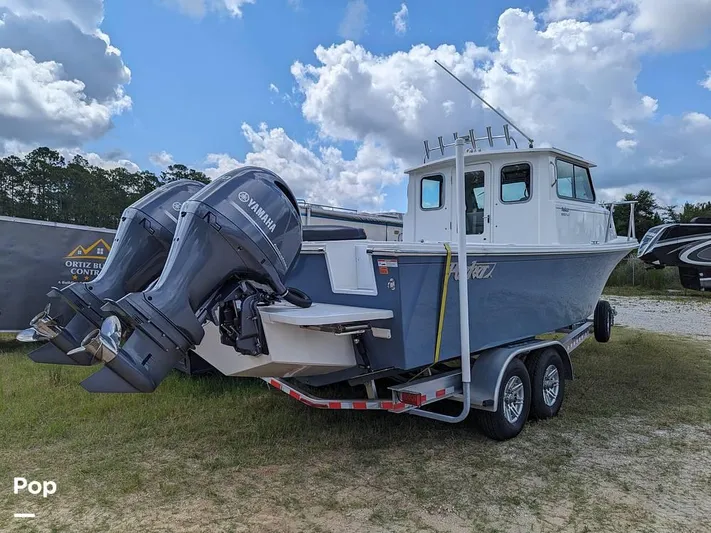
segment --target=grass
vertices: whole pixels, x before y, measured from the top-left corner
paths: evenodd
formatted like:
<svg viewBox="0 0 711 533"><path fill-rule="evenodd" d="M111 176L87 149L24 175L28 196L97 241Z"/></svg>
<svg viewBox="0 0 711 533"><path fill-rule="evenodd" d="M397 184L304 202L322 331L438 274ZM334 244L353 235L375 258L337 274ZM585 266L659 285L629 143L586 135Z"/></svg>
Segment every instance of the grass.
<svg viewBox="0 0 711 533"><path fill-rule="evenodd" d="M378 412L328 412L308 408L254 380L171 375L153 395L89 395L77 384L94 369L35 365L25 356L26 348L4 336L0 338L0 531L523 531L702 530L702 515L711 513L711 358L708 347L691 341L617 328L609 344L587 341L574 354L575 381L568 383L565 402L559 418L530 424L517 439L499 444L485 439L470 421L456 425ZM14 476L57 481L58 493L48 498L12 494L11 485ZM11 518L13 512L36 512L39 518L25 522Z"/></svg>
<svg viewBox="0 0 711 533"><path fill-rule="evenodd" d="M697 291L683 288L675 289L656 289L639 286L606 286L604 290L604 295L629 296L651 296L665 298L680 298L695 299L705 301L711 300L711 292L707 291Z"/></svg>

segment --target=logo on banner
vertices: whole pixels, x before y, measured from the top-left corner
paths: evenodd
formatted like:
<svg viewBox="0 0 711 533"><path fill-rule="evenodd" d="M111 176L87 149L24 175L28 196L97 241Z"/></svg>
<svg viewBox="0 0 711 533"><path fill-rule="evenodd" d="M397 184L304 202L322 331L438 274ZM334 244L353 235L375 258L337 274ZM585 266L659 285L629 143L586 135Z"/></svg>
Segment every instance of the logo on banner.
<svg viewBox="0 0 711 533"><path fill-rule="evenodd" d="M67 270L67 275L68 279L59 281L59 283L65 285L75 282L87 282L93 280L100 272L110 251L111 247L104 239L99 239L87 247L79 245L70 251L64 258L64 264Z"/></svg>

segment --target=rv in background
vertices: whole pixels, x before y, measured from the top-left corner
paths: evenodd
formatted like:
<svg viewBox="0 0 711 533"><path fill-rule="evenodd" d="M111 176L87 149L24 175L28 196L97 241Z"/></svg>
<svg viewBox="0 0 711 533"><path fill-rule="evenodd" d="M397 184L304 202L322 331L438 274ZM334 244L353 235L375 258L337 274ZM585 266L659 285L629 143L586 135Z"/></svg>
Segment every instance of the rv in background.
<svg viewBox="0 0 711 533"><path fill-rule="evenodd" d="M342 225L363 228L368 239L382 241L401 241L403 227L402 214L394 212L380 213L368 213L350 209L310 203L298 200L303 225Z"/></svg>
<svg viewBox="0 0 711 533"><path fill-rule="evenodd" d="M40 307L44 307L50 287L62 287L73 282L84 282L93 280L101 269L113 243L115 230L110 229L0 216L0 331L12 332L24 329ZM358 212L354 210L308 203L299 201L303 225L332 225L351 226L363 228L368 239L395 241L402 240L402 215L398 213L375 214Z"/></svg>

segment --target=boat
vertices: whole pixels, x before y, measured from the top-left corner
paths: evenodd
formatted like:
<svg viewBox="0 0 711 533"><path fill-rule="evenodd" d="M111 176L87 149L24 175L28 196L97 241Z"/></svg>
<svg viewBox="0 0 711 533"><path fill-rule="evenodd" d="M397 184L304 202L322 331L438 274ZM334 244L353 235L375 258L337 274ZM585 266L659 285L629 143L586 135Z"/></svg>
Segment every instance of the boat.
<svg viewBox="0 0 711 533"><path fill-rule="evenodd" d="M638 244L634 237L616 235L611 208L598 203L590 170L596 166L582 157L556 148L533 147L533 140L511 124L530 144L520 149L506 122L499 136L488 126L484 137L454 134L451 144L439 137L436 149L425 142L425 162L406 171L408 206L401 241L369 240L360 227L302 226L298 202L285 181L265 167L242 167L226 173L181 202L167 258L155 280L142 279L145 288L94 300L104 278L120 284L142 265L135 257L157 257L161 243L148 240L146 222L159 218L147 206L130 208L117 233L126 237L115 244L98 280L49 293L54 300L65 301L95 328L78 343L56 343L67 331L51 317L51 307L38 315L19 337L23 340L47 339L50 343L29 355L37 362L60 363L65 356L75 364L100 366L81 386L94 393L152 393L180 360L193 351L223 374L238 377L257 377L313 407L341 409L384 409L452 422L462 421L473 407L485 420L486 434L499 439L515 437L529 416L544 418L558 414L565 381L573 376L569 353L592 334L603 343L609 339L614 313L600 296L613 267ZM298 387L346 383L365 386L368 400L338 401L311 396ZM450 398L462 402L462 412L454 417L424 409L429 403ZM161 206L172 202L173 190L161 190ZM389 383L390 400L377 394L382 381ZM127 254L128 246L145 241L142 253ZM541 333L564 332L563 339L539 339ZM494 149L498 140L507 142L504 149ZM52 356L36 352L53 349Z"/></svg>
<svg viewBox="0 0 711 533"><path fill-rule="evenodd" d="M672 223L664 224L651 228L643 237L638 250L638 258L655 268L677 267L681 283L684 288L700 291L711 290L711 217L695 217L688 223Z"/></svg>

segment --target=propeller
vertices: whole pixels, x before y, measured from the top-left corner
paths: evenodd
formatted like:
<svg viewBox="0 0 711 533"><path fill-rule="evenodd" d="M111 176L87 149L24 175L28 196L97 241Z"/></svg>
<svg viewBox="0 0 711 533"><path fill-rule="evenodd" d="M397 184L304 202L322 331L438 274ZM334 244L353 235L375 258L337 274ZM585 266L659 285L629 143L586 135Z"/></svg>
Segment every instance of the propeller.
<svg viewBox="0 0 711 533"><path fill-rule="evenodd" d="M122 332L120 321L117 317L112 315L108 317L103 321L100 329L96 329L89 333L81 342L81 346L68 352L67 355L76 361L90 359L92 364L100 361L107 363L115 358L119 350Z"/></svg>
<svg viewBox="0 0 711 533"><path fill-rule="evenodd" d="M35 316L30 322L30 327L20 332L15 338L21 342L33 342L44 339L49 340L61 333L61 329L50 315L51 303L48 303L44 310Z"/></svg>

